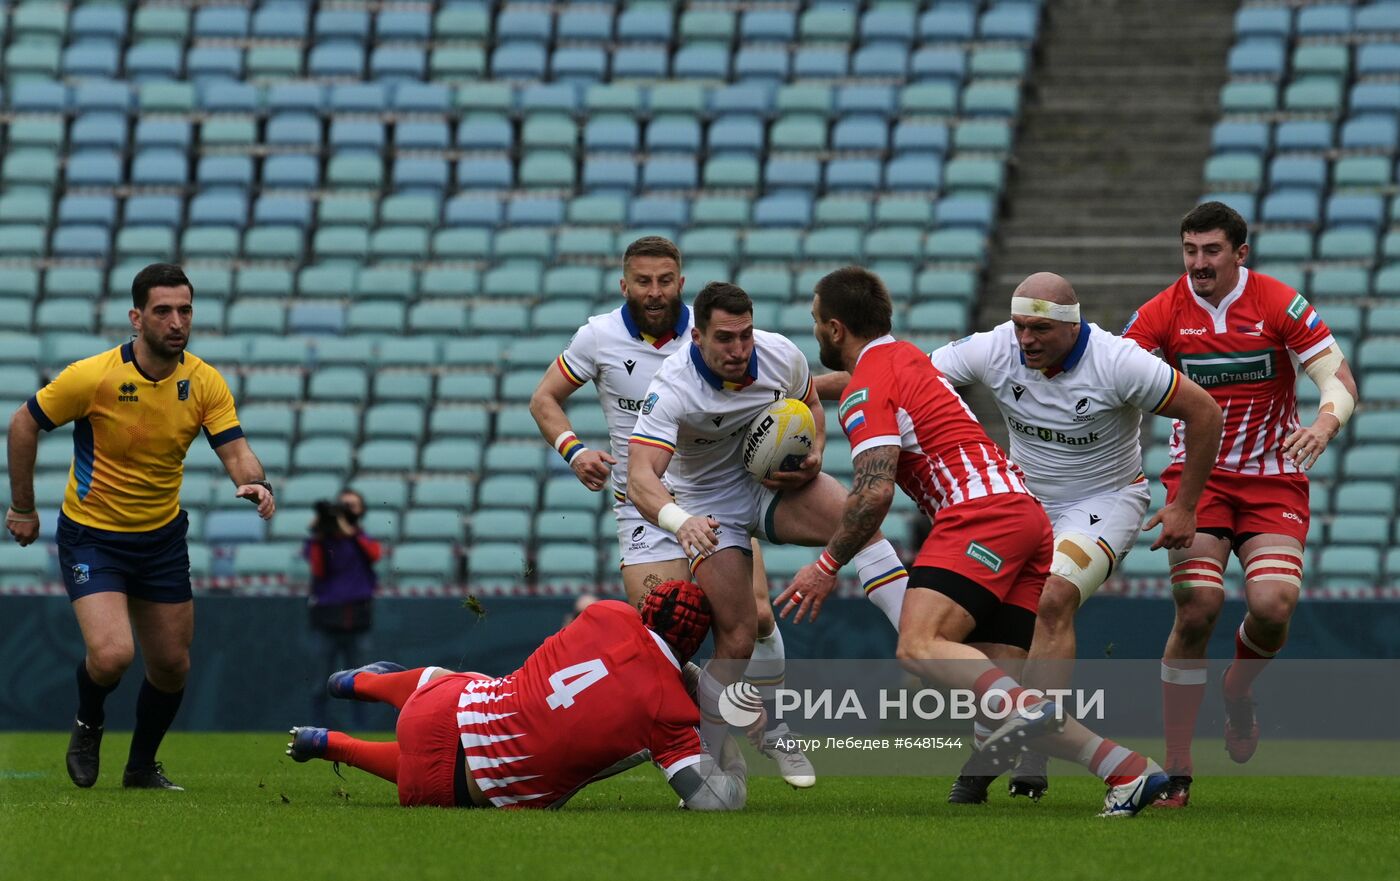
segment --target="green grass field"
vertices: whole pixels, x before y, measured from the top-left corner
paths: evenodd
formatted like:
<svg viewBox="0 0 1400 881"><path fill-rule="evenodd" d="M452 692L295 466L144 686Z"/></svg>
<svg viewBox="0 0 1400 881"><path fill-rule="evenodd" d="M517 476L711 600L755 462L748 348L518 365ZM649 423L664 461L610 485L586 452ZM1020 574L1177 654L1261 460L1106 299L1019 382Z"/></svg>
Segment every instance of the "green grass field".
<svg viewBox="0 0 1400 881"><path fill-rule="evenodd" d="M61 767L67 734L0 734L0 879L25 879L348 879L599 878L617 879L982 878L986 879L1205 878L1221 879L1400 878L1399 811L1394 778L1201 778L1186 811L1152 811L1132 821L1099 821L1102 786L1086 776L1055 777L1050 795L1040 804L1008 800L999 787L986 807L953 807L944 802L950 778L826 777L812 790L796 792L771 776L752 779L748 810L727 816L683 813L659 774L645 766L586 790L560 813L399 809L392 785L350 768L341 781L326 763L296 764L280 755L285 734L173 734L161 751L170 776L190 790L184 793L126 792L119 785L128 736L114 732L105 740L103 776L93 790L75 790Z"/></svg>

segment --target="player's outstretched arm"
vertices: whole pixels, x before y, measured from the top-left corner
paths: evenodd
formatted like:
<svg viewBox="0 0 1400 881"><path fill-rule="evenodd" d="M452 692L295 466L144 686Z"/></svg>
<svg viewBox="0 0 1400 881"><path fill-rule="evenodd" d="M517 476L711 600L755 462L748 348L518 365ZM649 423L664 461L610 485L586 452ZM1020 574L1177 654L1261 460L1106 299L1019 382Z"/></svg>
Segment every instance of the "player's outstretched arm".
<svg viewBox="0 0 1400 881"><path fill-rule="evenodd" d="M824 400L839 400L842 392L850 380L850 373L844 370L813 377L813 390L817 399Z"/></svg>
<svg viewBox="0 0 1400 881"><path fill-rule="evenodd" d="M6 527L16 542L23 547L32 544L39 536L39 520L34 499L33 478L40 427L26 405L21 405L12 416L9 424L7 446L7 457L10 482L11 501L6 516Z"/></svg>
<svg viewBox="0 0 1400 881"><path fill-rule="evenodd" d="M260 518L269 519L275 512L275 499L266 479L263 467L252 450L246 438L241 437L221 444L215 449L229 476L237 487L235 496L255 502Z"/></svg>
<svg viewBox="0 0 1400 881"><path fill-rule="evenodd" d="M796 608L793 623L799 623L810 614L812 620L816 619L827 596L834 590L838 570L873 538L887 515L893 499L900 447L891 444L873 447L858 454L854 459L855 475L844 509L841 524L817 561L800 569L792 582L774 601L784 618Z"/></svg>
<svg viewBox="0 0 1400 881"><path fill-rule="evenodd" d="M1299 428L1285 439L1282 452L1305 470L1310 469L1348 420L1359 400L1359 392L1349 364L1335 343L1327 349L1309 359L1303 366L1310 379L1318 386L1321 396L1317 417L1310 426Z"/></svg>
<svg viewBox="0 0 1400 881"><path fill-rule="evenodd" d="M1189 546L1196 532L1196 507L1218 455L1222 434L1222 412L1220 407L1202 387L1184 376L1180 376L1176 394L1166 407L1157 412L1161 415L1180 420L1184 423L1185 459L1180 483L1176 498L1156 513L1143 528L1147 532L1161 524L1162 531L1152 546L1153 551L1159 548L1177 549Z"/></svg>
<svg viewBox="0 0 1400 881"><path fill-rule="evenodd" d="M694 516L677 505L661 479L672 458L672 453L667 449L633 440L629 446L628 497L647 520L675 534L683 550L692 557L711 553L717 546L718 521L708 516Z"/></svg>
<svg viewBox="0 0 1400 881"><path fill-rule="evenodd" d="M565 459L581 483L591 490L600 491L609 479L610 467L616 464L615 458L605 451L588 448L578 439L563 408L563 403L581 386L569 381L554 364L547 368L529 402L529 409L543 438Z"/></svg>

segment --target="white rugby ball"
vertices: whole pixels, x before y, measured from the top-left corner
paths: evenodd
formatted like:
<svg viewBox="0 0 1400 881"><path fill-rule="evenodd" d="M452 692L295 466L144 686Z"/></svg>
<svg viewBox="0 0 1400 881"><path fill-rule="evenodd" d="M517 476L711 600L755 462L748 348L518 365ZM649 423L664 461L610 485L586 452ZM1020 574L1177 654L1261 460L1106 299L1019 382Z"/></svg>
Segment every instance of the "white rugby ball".
<svg viewBox="0 0 1400 881"><path fill-rule="evenodd" d="M803 458L812 452L815 429L813 416L806 404L797 399L787 398L775 402L752 419L746 431L743 446L743 459L746 470L756 479L763 480L778 471L797 470Z"/></svg>

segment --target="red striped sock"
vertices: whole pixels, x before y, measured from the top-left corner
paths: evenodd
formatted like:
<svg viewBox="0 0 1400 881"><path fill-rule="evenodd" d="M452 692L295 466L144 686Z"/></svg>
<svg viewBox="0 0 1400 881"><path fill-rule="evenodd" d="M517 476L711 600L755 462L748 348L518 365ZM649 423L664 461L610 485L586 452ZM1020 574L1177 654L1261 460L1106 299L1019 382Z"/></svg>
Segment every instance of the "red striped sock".
<svg viewBox="0 0 1400 881"><path fill-rule="evenodd" d="M1246 696L1249 692L1253 682L1270 660L1278 654L1283 647L1283 642L1271 650L1250 639L1243 622L1235 635L1235 650L1234 661L1224 677L1224 693L1227 698L1236 699Z"/></svg>
<svg viewBox="0 0 1400 881"><path fill-rule="evenodd" d="M340 732L330 730L325 760L341 762L366 771L390 782L396 782L399 756L399 747L396 741L380 742L362 741Z"/></svg>
<svg viewBox="0 0 1400 881"><path fill-rule="evenodd" d="M1105 738L1095 750L1089 763L1089 770L1110 786L1119 786L1130 782L1143 774L1147 766L1147 761L1145 757Z"/></svg>
<svg viewBox="0 0 1400 881"><path fill-rule="evenodd" d="M360 672L354 678L354 689L357 696L391 704L400 710L416 689L425 668L415 668L401 672L389 673Z"/></svg>
<svg viewBox="0 0 1400 881"><path fill-rule="evenodd" d="M1014 712L1020 697L1025 689L1003 671L995 667L982 673L974 683L972 689L980 708L984 696L993 691L1004 692L1005 698L997 694L987 702L987 708L994 712ZM987 718L981 720L995 731L1005 720L1004 716L1002 719Z"/></svg>
<svg viewBox="0 0 1400 881"><path fill-rule="evenodd" d="M1192 769L1191 746L1200 706L1206 689L1206 671L1203 661L1163 659L1161 668L1164 730L1166 745L1166 767L1173 773L1190 774Z"/></svg>

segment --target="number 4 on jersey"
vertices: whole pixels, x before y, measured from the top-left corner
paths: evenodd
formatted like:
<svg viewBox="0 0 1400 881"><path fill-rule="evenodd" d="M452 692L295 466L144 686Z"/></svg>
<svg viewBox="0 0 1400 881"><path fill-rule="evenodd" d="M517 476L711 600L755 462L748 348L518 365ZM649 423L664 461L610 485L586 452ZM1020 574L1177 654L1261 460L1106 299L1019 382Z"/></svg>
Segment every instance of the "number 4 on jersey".
<svg viewBox="0 0 1400 881"><path fill-rule="evenodd" d="M567 708L573 705L575 697L589 687L608 675L609 671L600 659L596 658L558 670L547 679L553 690L547 697L547 703L551 709Z"/></svg>

